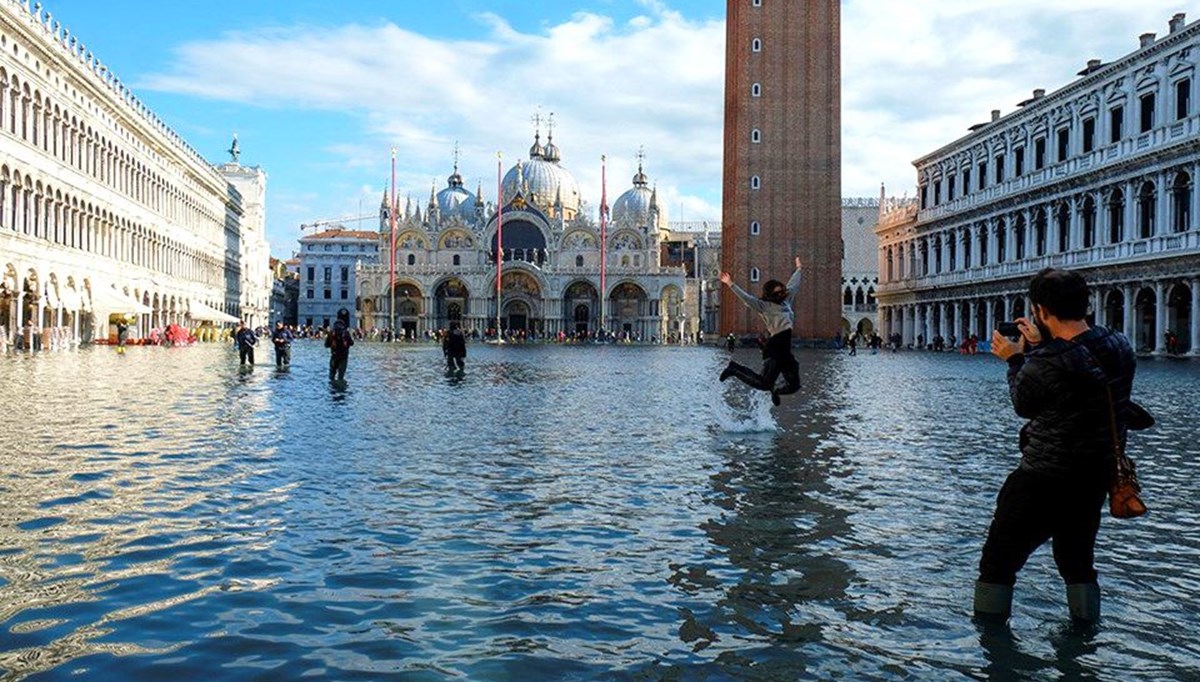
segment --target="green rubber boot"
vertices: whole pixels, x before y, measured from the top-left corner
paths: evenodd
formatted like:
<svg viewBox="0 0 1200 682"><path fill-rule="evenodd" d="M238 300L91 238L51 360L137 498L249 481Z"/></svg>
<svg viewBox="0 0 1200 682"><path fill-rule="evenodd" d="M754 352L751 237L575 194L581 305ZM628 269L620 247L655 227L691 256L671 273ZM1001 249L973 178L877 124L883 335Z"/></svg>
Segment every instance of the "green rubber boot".
<svg viewBox="0 0 1200 682"><path fill-rule="evenodd" d="M1097 583L1084 583L1082 584L1070 584L1066 585L1068 605L1071 617L1077 621L1092 623L1097 622L1100 617L1100 589Z"/></svg>
<svg viewBox="0 0 1200 682"><path fill-rule="evenodd" d="M1011 609L1013 594L1013 586L988 583L977 581L975 585L974 600L974 612L976 617L982 620L993 622L1005 622L1011 614Z"/></svg>

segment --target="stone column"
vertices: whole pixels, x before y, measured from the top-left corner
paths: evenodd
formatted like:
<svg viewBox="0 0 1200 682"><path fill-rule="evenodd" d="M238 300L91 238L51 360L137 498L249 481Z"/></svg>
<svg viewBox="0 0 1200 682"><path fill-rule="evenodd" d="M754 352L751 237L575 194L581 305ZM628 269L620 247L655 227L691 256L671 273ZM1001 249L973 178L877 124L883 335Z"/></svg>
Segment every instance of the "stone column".
<svg viewBox="0 0 1200 682"><path fill-rule="evenodd" d="M1128 338L1135 351L1138 349L1137 343L1138 331L1134 323L1135 313L1134 307L1135 297L1133 285L1126 284L1122 287L1123 301L1123 312L1122 331Z"/></svg>
<svg viewBox="0 0 1200 682"><path fill-rule="evenodd" d="M939 319L938 330L938 335L945 339L948 337L947 305L943 302L938 304Z"/></svg>
<svg viewBox="0 0 1200 682"><path fill-rule="evenodd" d="M1165 235L1170 233L1170 211L1171 205L1170 178L1168 172L1164 171L1158 174L1156 185L1155 210L1154 235ZM1161 101L1164 105L1167 101L1164 97Z"/></svg>
<svg viewBox="0 0 1200 682"><path fill-rule="evenodd" d="M1123 187L1125 200L1124 211L1124 237L1123 241L1131 241L1137 237L1140 228L1137 222L1137 211L1138 199L1136 189L1131 183L1126 182Z"/></svg>
<svg viewBox="0 0 1200 682"><path fill-rule="evenodd" d="M962 335L961 312L961 302L955 300L952 304L952 334L956 339L956 341L961 342L963 334Z"/></svg>
<svg viewBox="0 0 1200 682"><path fill-rule="evenodd" d="M1190 342L1189 355L1200 355L1200 277L1190 281L1191 293L1190 326ZM1192 194L1198 194L1194 189Z"/></svg>
<svg viewBox="0 0 1200 682"><path fill-rule="evenodd" d="M1200 162L1195 162L1190 166L1191 178L1190 212L1189 223L1187 226L1188 231L1194 230L1196 225L1200 224ZM1193 306L1193 317L1195 317L1195 309Z"/></svg>
<svg viewBox="0 0 1200 682"><path fill-rule="evenodd" d="M1094 324L1102 326L1108 326L1104 316L1105 311L1103 306L1104 296L1100 286L1096 286L1093 291L1093 300L1092 304Z"/></svg>
<svg viewBox="0 0 1200 682"><path fill-rule="evenodd" d="M1013 300L1011 296L1006 296L1003 298L1004 314L1005 321L1012 321L1013 317Z"/></svg>
<svg viewBox="0 0 1200 682"><path fill-rule="evenodd" d="M978 334L977 322L978 302L973 300L969 303L969 318L967 328L969 334Z"/></svg>
<svg viewBox="0 0 1200 682"><path fill-rule="evenodd" d="M980 332L981 337L990 338L990 333L994 325L994 300L990 298L985 300L985 326Z"/></svg>
<svg viewBox="0 0 1200 682"><path fill-rule="evenodd" d="M1072 251L1081 249L1083 244L1080 211L1082 204L1082 198L1073 198L1068 202L1069 212L1069 243L1063 246L1063 251Z"/></svg>
<svg viewBox="0 0 1200 682"><path fill-rule="evenodd" d="M1167 307L1165 296L1165 283L1160 280L1155 282L1154 288L1156 300L1155 303L1155 337L1153 345L1155 355L1165 353L1165 333L1167 329L1166 321Z"/></svg>
<svg viewBox="0 0 1200 682"><path fill-rule="evenodd" d="M933 304L925 304L924 309L924 335L926 345L930 344L934 334L933 319Z"/></svg>

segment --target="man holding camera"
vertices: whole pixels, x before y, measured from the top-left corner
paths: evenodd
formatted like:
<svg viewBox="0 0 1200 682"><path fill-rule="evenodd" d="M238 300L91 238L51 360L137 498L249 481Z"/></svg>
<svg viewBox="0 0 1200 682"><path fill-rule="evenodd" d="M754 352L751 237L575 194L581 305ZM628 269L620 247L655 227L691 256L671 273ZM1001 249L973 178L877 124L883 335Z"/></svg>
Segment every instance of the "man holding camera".
<svg viewBox="0 0 1200 682"><path fill-rule="evenodd" d="M1089 299L1087 283L1079 273L1046 268L1030 281L1031 319L1016 319L1015 328L997 329L992 335L992 353L1007 362L1010 394L1017 415L1030 420L1020 432L1021 464L1008 476L1000 492L980 562L980 577L975 586L974 611L981 619L1004 621L1010 614L1015 577L1033 551L1051 539L1054 559L1066 587L1070 615L1077 621L1095 622L1100 616L1100 594L1094 562L1094 548L1102 507L1114 473L1115 457L1109 405L1116 416L1118 436L1122 444L1134 409L1129 399L1137 361L1125 336L1101 327L1090 327L1086 320Z"/></svg>

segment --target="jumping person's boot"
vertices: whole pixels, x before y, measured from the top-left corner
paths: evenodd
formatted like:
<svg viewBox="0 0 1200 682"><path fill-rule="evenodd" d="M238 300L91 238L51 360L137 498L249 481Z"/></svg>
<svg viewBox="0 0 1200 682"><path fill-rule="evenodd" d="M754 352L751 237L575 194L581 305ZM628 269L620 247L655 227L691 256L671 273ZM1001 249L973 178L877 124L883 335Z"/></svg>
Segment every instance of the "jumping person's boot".
<svg viewBox="0 0 1200 682"><path fill-rule="evenodd" d="M1095 583L1066 584L1068 605L1070 613L1073 620L1082 622L1091 623L1097 622L1100 617L1100 587Z"/></svg>
<svg viewBox="0 0 1200 682"><path fill-rule="evenodd" d="M721 372L719 377L719 381L723 382L727 380L729 377L734 375L735 371L734 366L734 362L730 361L726 368Z"/></svg>
<svg viewBox="0 0 1200 682"><path fill-rule="evenodd" d="M973 609L976 618L982 622L997 623L1004 623L1011 614L1011 609L1013 594L1013 586L976 581L975 585Z"/></svg>

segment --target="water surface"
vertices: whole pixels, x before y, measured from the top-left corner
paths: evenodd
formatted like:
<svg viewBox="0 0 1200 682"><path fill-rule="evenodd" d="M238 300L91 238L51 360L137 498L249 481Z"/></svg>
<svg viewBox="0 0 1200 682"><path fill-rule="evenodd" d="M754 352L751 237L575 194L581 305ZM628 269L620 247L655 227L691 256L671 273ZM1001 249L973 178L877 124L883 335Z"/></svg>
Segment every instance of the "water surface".
<svg viewBox="0 0 1200 682"><path fill-rule="evenodd" d="M1089 632L1069 627L1062 586L1045 547L1021 573L1011 631L981 634L970 622L971 585L995 494L1015 460L1016 429L999 360L951 355L801 353L804 389L776 409L715 378L728 355L712 348L472 346L465 376L446 377L435 348L360 344L353 351L346 387L329 386L324 348L302 340L287 373L266 364L244 373L227 347L134 348L123 358L104 347L64 354L0 357L0 679L372 679L439 680L782 679L1200 679L1200 540L1197 535L1200 444L1193 408L1200 400L1200 364L1154 360L1141 364L1136 393L1159 418L1159 427L1132 443L1152 512L1136 522L1104 519L1097 558L1105 599L1103 625Z"/></svg>

